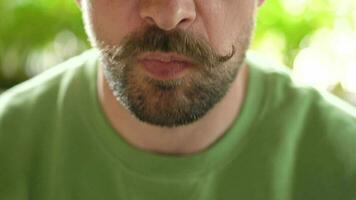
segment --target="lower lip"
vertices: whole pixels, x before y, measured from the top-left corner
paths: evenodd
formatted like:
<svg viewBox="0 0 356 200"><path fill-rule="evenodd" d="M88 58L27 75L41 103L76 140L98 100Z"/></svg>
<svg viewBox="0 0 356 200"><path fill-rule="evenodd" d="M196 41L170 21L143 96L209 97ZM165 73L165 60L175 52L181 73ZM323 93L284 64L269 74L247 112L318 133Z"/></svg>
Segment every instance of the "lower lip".
<svg viewBox="0 0 356 200"><path fill-rule="evenodd" d="M188 69L188 68L192 67L192 64L187 62L174 61L170 62L164 62L156 60L140 60L139 62L152 78L163 80L170 80L179 79L183 77Z"/></svg>

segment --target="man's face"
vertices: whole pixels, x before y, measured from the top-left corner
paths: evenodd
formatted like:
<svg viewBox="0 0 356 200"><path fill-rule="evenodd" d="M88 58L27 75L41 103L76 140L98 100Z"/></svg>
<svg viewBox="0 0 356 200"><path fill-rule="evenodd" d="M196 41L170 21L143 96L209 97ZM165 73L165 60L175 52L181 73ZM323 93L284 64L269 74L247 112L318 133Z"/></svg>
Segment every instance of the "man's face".
<svg viewBox="0 0 356 200"><path fill-rule="evenodd" d="M254 23L256 0L82 0L81 2L86 30L92 45L96 47L101 51L102 61L104 68L104 75L112 90L115 97L139 120L159 126L172 127L189 124L201 118L217 103L224 97L243 62L245 53L248 47Z"/></svg>

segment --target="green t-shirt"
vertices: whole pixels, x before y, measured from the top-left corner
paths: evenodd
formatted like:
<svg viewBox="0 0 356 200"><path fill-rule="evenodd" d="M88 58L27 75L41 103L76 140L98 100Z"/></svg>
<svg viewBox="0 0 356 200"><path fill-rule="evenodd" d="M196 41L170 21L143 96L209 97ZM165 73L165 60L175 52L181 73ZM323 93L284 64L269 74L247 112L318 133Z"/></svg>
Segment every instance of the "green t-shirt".
<svg viewBox="0 0 356 200"><path fill-rule="evenodd" d="M0 200L173 200L356 200L356 112L354 108L332 96L297 84L291 79L286 71L249 58L250 69L247 93L241 113L227 133L213 145L202 152L186 156L173 156L156 154L137 149L126 142L113 130L104 115L97 98L96 85L96 76L98 57L97 51L91 50L56 67L4 93L0 98Z"/></svg>

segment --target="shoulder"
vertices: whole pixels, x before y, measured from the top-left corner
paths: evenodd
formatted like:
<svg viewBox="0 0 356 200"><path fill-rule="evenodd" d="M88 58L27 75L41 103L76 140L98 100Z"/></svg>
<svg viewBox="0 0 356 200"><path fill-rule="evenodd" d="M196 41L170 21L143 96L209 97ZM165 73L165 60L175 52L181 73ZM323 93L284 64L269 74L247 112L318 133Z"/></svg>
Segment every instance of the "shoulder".
<svg viewBox="0 0 356 200"><path fill-rule="evenodd" d="M255 131L264 133L267 138L278 138L279 143L275 146L283 150L284 153L290 162L292 173L290 180L297 199L319 199L322 195L318 191L325 191L323 195L328 196L332 199L349 199L355 195L353 187L356 187L356 158L353 153L356 152L356 108L337 97L325 91L321 91L306 85L304 85L293 79L288 69L271 64L266 64L260 61L254 61L251 68L257 76L259 82L263 92L262 108L256 121Z"/></svg>
<svg viewBox="0 0 356 200"><path fill-rule="evenodd" d="M50 162L47 158L53 157L53 155L48 156L47 154L56 148L56 144L60 143L58 139L64 137L68 127L73 127L72 123L68 125L68 121L72 122L73 116L73 109L79 106L83 101L80 95L73 99L75 93L85 93L88 83L93 83L91 74L97 67L93 64L97 60L93 52L85 52L85 53L69 60L43 73L36 77L10 89L0 96L0 179L0 184L6 182L9 188L18 188L19 183L27 187L27 177L42 173L36 169L42 166L49 166ZM6 193L5 188L0 186L0 193ZM38 166L34 168L28 166Z"/></svg>
<svg viewBox="0 0 356 200"><path fill-rule="evenodd" d="M323 123L326 128L333 129L332 126L336 127L343 123L348 123L351 128L356 129L356 108L338 97L326 91L319 90L308 85L301 83L293 78L291 71L287 67L270 62L263 59L254 54L250 54L249 59L250 69L253 71L254 79L258 79L259 87L263 87L262 91L263 91L264 100L262 102L264 106L263 107L266 113L273 113L273 111L277 111L280 113L289 114L295 117L301 115L308 118L304 123L308 124L308 121L319 120L318 124Z"/></svg>
<svg viewBox="0 0 356 200"><path fill-rule="evenodd" d="M13 126L20 121L24 122L34 118L41 114L50 114L50 112L55 110L62 93L71 81L75 79L78 74L83 74L85 70L84 68L92 62L93 58L97 57L97 53L95 50L91 50L72 58L46 71L41 74L6 91L0 96L0 136L4 127Z"/></svg>

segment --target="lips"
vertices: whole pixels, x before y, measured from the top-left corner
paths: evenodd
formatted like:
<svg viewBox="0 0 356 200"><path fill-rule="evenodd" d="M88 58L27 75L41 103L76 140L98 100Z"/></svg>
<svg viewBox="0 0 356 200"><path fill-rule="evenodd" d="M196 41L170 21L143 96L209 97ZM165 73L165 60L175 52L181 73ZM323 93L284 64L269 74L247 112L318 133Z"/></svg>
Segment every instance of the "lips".
<svg viewBox="0 0 356 200"><path fill-rule="evenodd" d="M185 57L175 53L165 53L156 52L152 53L145 53L138 57L138 62L147 73L150 76L155 79L164 80L170 80L179 79L183 77L192 66L193 68L193 62L189 59Z"/></svg>

